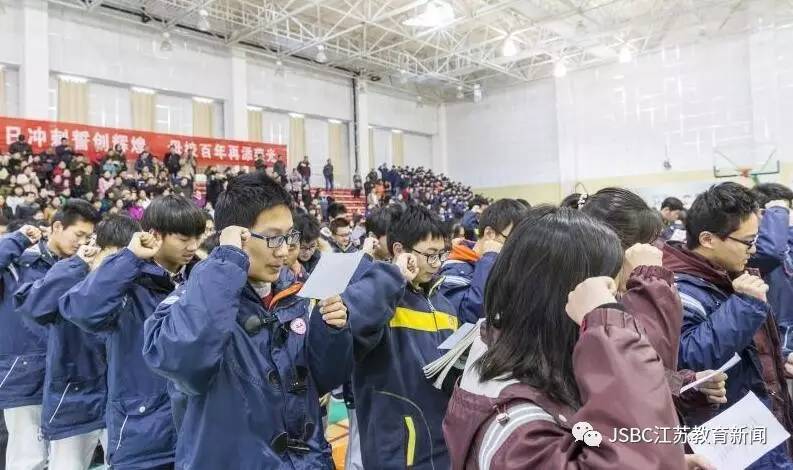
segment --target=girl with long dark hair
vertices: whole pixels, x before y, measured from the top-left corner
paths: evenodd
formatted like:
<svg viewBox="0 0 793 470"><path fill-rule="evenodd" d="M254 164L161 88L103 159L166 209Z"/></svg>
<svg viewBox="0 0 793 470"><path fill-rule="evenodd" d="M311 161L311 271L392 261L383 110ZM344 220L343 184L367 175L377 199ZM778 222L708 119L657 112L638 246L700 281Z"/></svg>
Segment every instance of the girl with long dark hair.
<svg viewBox="0 0 793 470"><path fill-rule="evenodd" d="M683 449L681 445L613 442L614 428L676 427L678 422L665 377L663 364L630 311L615 301L616 278L623 265L623 250L616 234L604 224L574 209L543 206L529 210L528 216L512 232L492 270L485 291L486 321L470 350L465 370L450 402L443 428L454 469L567 469L684 468Z"/></svg>

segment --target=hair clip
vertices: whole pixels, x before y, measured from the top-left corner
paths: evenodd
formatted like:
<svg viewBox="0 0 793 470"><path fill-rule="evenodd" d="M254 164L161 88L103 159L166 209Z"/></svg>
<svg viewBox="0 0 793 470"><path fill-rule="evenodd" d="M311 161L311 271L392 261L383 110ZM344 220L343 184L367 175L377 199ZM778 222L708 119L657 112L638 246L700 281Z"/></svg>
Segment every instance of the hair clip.
<svg viewBox="0 0 793 470"><path fill-rule="evenodd" d="M580 209L584 206L588 199L589 195L586 193L582 193L580 196L580 197L577 204L577 208Z"/></svg>

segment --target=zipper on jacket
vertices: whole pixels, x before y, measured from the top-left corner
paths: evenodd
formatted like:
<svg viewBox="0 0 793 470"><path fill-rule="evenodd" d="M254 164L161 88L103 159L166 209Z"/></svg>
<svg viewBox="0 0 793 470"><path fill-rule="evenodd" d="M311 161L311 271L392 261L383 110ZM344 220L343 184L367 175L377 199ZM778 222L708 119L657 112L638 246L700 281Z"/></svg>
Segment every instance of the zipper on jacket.
<svg viewBox="0 0 793 470"><path fill-rule="evenodd" d="M14 369L18 362L21 356L17 356L14 361L11 367L5 376L1 382L0 380L0 388L2 388L2 387Z"/></svg>
<svg viewBox="0 0 793 470"><path fill-rule="evenodd" d="M71 384L72 383L67 383L67 384L62 395L58 404L49 421L50 425L58 413L60 406L61 406L66 395Z"/></svg>
<svg viewBox="0 0 793 470"><path fill-rule="evenodd" d="M123 432L128 419L128 415L125 415L125 418L123 422L119 433L119 437L118 442L116 448L116 452L120 447L123 436Z"/></svg>

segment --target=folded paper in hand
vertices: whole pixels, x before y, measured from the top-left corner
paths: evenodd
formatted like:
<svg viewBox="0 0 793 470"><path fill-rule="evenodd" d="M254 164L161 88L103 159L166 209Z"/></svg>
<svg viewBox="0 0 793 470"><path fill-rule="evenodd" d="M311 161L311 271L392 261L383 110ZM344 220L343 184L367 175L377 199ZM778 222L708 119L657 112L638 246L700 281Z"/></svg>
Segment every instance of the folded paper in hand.
<svg viewBox="0 0 793 470"><path fill-rule="evenodd" d="M353 253L323 253L317 265L311 275L298 293L299 297L322 300L341 294L345 290L362 259L364 253L360 251Z"/></svg>
<svg viewBox="0 0 793 470"><path fill-rule="evenodd" d="M736 352L729 360L718 369L714 371L706 376L699 379L681 388L680 393L686 392L688 390L694 388L707 381L720 372L724 372L740 362L741 358Z"/></svg>
<svg viewBox="0 0 793 470"><path fill-rule="evenodd" d="M485 320L481 320L476 324L464 324L451 336L438 347L439 350L448 349L448 351L436 360L424 366L423 370L424 374L427 379L434 379L433 386L441 391L448 375L461 375L464 368L468 352L476 336L480 330L479 325Z"/></svg>

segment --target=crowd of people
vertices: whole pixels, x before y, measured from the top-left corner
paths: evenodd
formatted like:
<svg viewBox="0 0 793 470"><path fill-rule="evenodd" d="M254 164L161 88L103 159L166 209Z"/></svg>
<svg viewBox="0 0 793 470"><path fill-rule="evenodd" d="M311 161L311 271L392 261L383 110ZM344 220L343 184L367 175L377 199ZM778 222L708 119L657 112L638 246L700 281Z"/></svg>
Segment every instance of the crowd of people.
<svg viewBox="0 0 793 470"><path fill-rule="evenodd" d="M698 195L689 208L669 197L658 211L628 189L607 187L593 194L572 194L556 205L532 206L520 199L487 200L429 170L382 167L357 180L369 203L365 214L352 213L319 190L304 200L305 168L288 177L283 161L245 171L207 169L205 190L195 184L194 160L168 155L162 164L145 151L131 164L115 153L94 164L61 148L34 157L20 143L3 160L0 176L14 189L1 206L8 232L0 241L0 403L8 435L5 469L87 469L99 447L111 468L333 469L334 465L324 418L328 394L344 397L350 420L346 469L553 469L557 468L712 469L713 465L679 441L627 442L609 438L616 429L690 429L709 420L752 392L788 432L793 431L793 414L786 379L793 377L793 325L792 190L773 182L750 189L732 182L719 184ZM344 291L319 299L299 297L299 290L329 254L358 252L364 253ZM438 384L426 378L423 368L443 355L439 347L466 323L475 329L454 375ZM754 462L753 469L793 469L789 443L784 442ZM580 422L601 434L596 446L574 435ZM97 170L106 182L75 193ZM727 373L712 373L736 354L742 359Z"/></svg>

